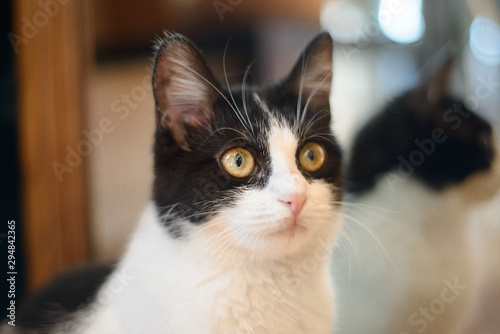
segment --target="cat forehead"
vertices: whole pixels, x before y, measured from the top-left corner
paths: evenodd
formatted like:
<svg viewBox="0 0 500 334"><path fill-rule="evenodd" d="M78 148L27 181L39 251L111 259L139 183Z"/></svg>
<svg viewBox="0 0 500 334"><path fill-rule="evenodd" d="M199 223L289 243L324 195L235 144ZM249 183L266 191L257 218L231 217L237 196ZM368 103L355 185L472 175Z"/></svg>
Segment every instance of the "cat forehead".
<svg viewBox="0 0 500 334"><path fill-rule="evenodd" d="M257 92L252 93L252 97L256 104L266 115L271 116L272 116L271 110L269 106Z"/></svg>
<svg viewBox="0 0 500 334"><path fill-rule="evenodd" d="M274 153L293 151L298 147L298 137L290 122L280 113L283 111L272 107L264 101L262 97L257 93L253 93L252 96L258 107L268 119L267 137L271 154Z"/></svg>
<svg viewBox="0 0 500 334"><path fill-rule="evenodd" d="M304 104L295 96L275 87L267 89L249 89L245 91L233 90L229 98L234 105L224 100L220 100L216 110L217 119L213 124L210 138L218 137L218 142L225 148L237 145L249 145L269 158L271 143L281 143L281 145L276 145L272 147L290 148L293 152L302 143L313 137L322 137L325 141L333 142L330 124L330 108L323 108L318 110Z"/></svg>
<svg viewBox="0 0 500 334"><path fill-rule="evenodd" d="M296 163L296 157L299 144L299 140L297 136L291 128L286 123L280 122L275 118L271 123L270 129L267 140L268 140L269 151L271 166L271 171L272 175L281 175L296 171L297 168Z"/></svg>
<svg viewBox="0 0 500 334"><path fill-rule="evenodd" d="M289 97L281 96L275 92L268 93L264 92L252 92L251 97L255 104L256 111L262 115L262 117L267 118L270 122L279 125L287 124L297 130L296 126L300 124L298 117L303 115L302 114L305 110L303 106L299 106L300 101L295 97L291 98ZM307 119L314 115L314 112L306 113L303 118Z"/></svg>
<svg viewBox="0 0 500 334"><path fill-rule="evenodd" d="M222 97L219 99L221 116L227 121L232 120L245 126L254 123L265 128L273 119L277 119L281 123L288 123L292 126L300 126L300 124L318 116L318 111L313 109L294 95L281 90L279 87L270 87L266 89L253 89L241 90L241 88L228 93L228 99ZM320 112L322 116L327 115L331 115L329 109L322 109Z"/></svg>

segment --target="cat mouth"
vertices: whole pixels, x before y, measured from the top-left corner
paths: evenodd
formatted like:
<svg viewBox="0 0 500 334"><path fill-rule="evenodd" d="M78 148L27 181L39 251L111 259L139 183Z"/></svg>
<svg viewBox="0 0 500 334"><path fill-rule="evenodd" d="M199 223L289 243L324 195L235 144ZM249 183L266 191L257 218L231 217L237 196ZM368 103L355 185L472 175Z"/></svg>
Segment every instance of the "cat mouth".
<svg viewBox="0 0 500 334"><path fill-rule="evenodd" d="M265 234L269 237L292 237L296 235L297 233L302 232L306 230L304 226L303 226L299 223L299 219L296 217L292 218L287 219L275 229L273 229L267 233Z"/></svg>

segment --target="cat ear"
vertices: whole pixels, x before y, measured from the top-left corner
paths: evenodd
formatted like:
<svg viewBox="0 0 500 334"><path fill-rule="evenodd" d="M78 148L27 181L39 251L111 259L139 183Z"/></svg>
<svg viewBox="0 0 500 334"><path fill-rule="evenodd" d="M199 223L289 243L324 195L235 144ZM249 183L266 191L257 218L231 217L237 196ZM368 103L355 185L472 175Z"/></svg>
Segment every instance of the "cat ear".
<svg viewBox="0 0 500 334"><path fill-rule="evenodd" d="M153 89L156 106L157 128L167 133L181 148L189 150L189 138L193 131L209 127L213 117L213 105L220 91L219 86L195 45L180 34L166 34L158 42L155 48L156 52L153 74Z"/></svg>
<svg viewBox="0 0 500 334"><path fill-rule="evenodd" d="M455 57L449 56L446 60L434 74L430 78L425 86L425 91L427 102L432 105L436 104L444 98L450 96L450 79L453 68L455 61Z"/></svg>
<svg viewBox="0 0 500 334"><path fill-rule="evenodd" d="M304 103L308 103L312 107L328 107L329 103L329 99L332 82L332 64L333 42L329 34L325 32L317 36L306 48L303 53L299 58L292 70L290 75L286 81L286 89L294 94Z"/></svg>

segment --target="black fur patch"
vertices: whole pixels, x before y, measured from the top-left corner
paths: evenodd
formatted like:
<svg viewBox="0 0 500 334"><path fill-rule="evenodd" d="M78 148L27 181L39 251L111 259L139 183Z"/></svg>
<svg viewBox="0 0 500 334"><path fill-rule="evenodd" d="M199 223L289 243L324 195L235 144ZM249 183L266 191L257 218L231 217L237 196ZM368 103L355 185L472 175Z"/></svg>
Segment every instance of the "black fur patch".
<svg viewBox="0 0 500 334"><path fill-rule="evenodd" d="M414 176L432 188L438 190L451 184L460 183L474 172L488 169L493 161L492 130L489 124L473 112L467 109L461 101L444 95L436 103L428 103L425 96L421 95L419 90L413 90L398 98L364 126L355 139L352 156L348 170L348 189L353 192L360 193L371 189L382 175L395 169L402 178Z"/></svg>
<svg viewBox="0 0 500 334"><path fill-rule="evenodd" d="M82 309L90 304L98 290L113 270L114 265L110 264L95 263L76 268L57 277L47 286L23 302L16 315L16 330L20 333L52 333L51 329L53 326L65 321L70 320L75 312Z"/></svg>
<svg viewBox="0 0 500 334"><path fill-rule="evenodd" d="M230 204L232 197L230 193L239 188L250 186L264 187L270 172L268 165L269 155L266 144L263 140L265 133L269 128L269 124L263 114L249 98L247 108L249 115L253 121L254 134L245 129L236 115L223 98L216 100L213 107L215 119L210 130L198 133L197 138L190 143L190 151L183 150L171 140L167 134L162 131L156 131L155 150L155 171L154 198L161 214L168 214L173 219L180 217L187 218L194 223L199 223L210 216L218 206L225 206ZM219 158L226 150L234 147L246 147L253 155L258 165L253 174L246 178L236 178L227 173L220 165ZM244 110L240 104L240 110Z"/></svg>

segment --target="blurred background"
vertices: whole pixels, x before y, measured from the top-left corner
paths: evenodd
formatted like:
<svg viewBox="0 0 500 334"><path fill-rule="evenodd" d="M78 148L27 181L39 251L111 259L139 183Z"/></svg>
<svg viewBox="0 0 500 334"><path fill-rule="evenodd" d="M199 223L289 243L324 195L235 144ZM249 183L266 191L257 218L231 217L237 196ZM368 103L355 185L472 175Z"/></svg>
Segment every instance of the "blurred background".
<svg viewBox="0 0 500 334"><path fill-rule="evenodd" d="M329 30L336 42L334 53L334 84L332 102L335 115L334 127L341 141L347 146L356 130L387 101L418 83L422 72L431 71L437 62L451 52L459 56L453 91L494 124L500 125L500 71L500 0L308 0L151 0L144 2L129 0L4 0L1 5L2 25L1 73L2 199L2 220L16 220L16 256L18 297L28 290L39 287L66 268L93 259L114 259L121 253L149 196L152 179L152 158L151 149L154 126L154 104L150 85L152 41L165 29L185 34L199 46L216 76L223 80L223 54L229 83L240 84L245 70L252 63L252 80L265 84L274 82L287 73L307 43L320 31ZM1 254L6 254L6 231L3 223L0 235Z"/></svg>

